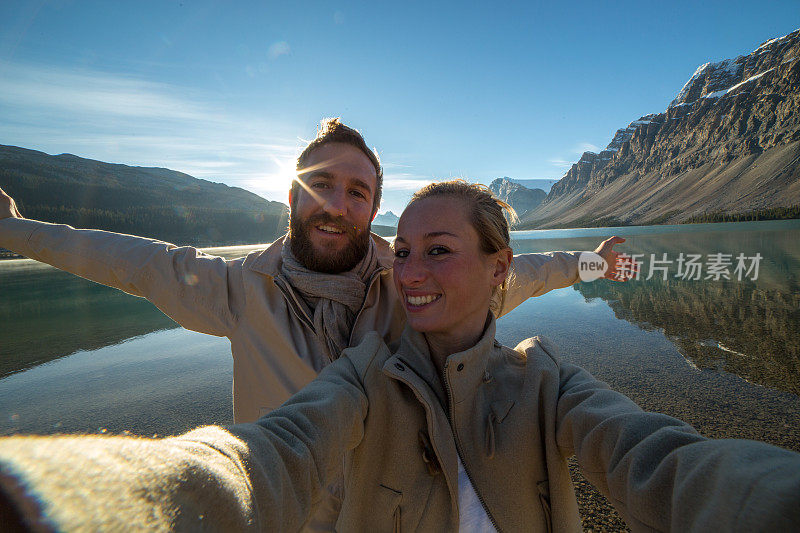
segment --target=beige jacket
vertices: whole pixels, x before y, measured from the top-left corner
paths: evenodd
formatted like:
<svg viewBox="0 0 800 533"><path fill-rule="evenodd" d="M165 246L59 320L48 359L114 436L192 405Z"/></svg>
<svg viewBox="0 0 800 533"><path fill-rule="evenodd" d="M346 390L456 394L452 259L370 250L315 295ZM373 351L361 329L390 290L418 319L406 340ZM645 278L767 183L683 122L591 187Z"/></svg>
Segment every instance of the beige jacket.
<svg viewBox="0 0 800 533"><path fill-rule="evenodd" d="M312 380L331 360L315 351L313 324L292 288L281 274L281 238L264 250L253 252L241 259L227 260L205 254L191 247L179 247L159 241L95 230L76 230L70 227L23 219L0 219L0 246L91 280L148 299L180 325L191 330L230 338L233 359L233 398L235 423L252 422L278 406ZM393 284L391 271L393 255L386 241L373 235L379 251L379 266L373 275L365 300L352 330L350 345L358 344L369 332L376 331L388 344L399 338L406 320ZM556 252L547 254L523 254L515 257L515 276L501 294L497 307L501 316L529 298L578 282L577 253Z"/></svg>
<svg viewBox="0 0 800 533"><path fill-rule="evenodd" d="M67 530L295 531L302 523L345 457L345 496L337 531L456 531L458 526L457 459L459 455L487 512L500 531L580 531L581 524L565 458L575 453L586 476L608 497L634 531L788 531L800 524L800 454L752 441L705 439L683 422L664 415L648 413L583 370L560 360L546 338L531 338L512 350L495 342L493 319L476 347L448 357L444 385L440 385L422 336L408 329L394 355L376 334L367 335L360 346L348 349L312 383L258 423L196 430L180 437L161 440L91 437L14 437L0 440L0 494L6 494L30 525Z"/></svg>

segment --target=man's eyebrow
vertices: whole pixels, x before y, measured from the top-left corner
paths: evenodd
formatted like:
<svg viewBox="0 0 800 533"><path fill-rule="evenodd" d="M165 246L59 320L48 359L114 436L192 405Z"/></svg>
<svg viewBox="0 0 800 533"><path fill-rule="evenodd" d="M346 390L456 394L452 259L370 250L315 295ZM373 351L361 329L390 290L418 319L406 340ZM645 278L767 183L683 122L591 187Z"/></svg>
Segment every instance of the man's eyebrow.
<svg viewBox="0 0 800 533"><path fill-rule="evenodd" d="M301 171L297 174L306 178L319 177L327 179L332 179L333 176L328 172L324 170L314 169L309 169L311 170Z"/></svg>
<svg viewBox="0 0 800 533"><path fill-rule="evenodd" d="M306 179L317 178L321 178L330 180L335 178L329 171L317 169L310 169L308 170L298 172L298 175ZM350 183L369 192L373 192L372 188L364 180L357 178L353 178Z"/></svg>
<svg viewBox="0 0 800 533"><path fill-rule="evenodd" d="M368 191L372 192L372 188L363 180L356 178L355 177L352 181L354 184Z"/></svg>

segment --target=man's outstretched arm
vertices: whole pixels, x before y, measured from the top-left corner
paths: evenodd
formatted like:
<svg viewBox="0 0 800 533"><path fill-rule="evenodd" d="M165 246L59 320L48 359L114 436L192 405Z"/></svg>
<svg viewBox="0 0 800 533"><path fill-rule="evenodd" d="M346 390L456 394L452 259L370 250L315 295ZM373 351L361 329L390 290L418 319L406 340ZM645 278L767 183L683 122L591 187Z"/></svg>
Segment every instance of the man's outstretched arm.
<svg viewBox="0 0 800 533"><path fill-rule="evenodd" d="M77 230L69 226L40 222L23 218L13 199L0 189L0 246L30 258L105 285L117 288L131 294L147 298L166 314L188 329L225 337L234 329L238 310L244 303L240 270L230 268L223 258L209 256L191 247L179 247L165 242L97 230Z"/></svg>
<svg viewBox="0 0 800 533"><path fill-rule="evenodd" d="M513 270L502 291L497 296L498 317L507 314L529 298L540 296L552 290L568 287L580 281L578 270L579 251L563 252L530 253L515 255L513 261ZM627 281L618 276L616 268L618 253L613 250L614 245L625 242L623 238L615 236L602 241L594 251L604 259L608 267L603 277L616 281Z"/></svg>
<svg viewBox="0 0 800 533"><path fill-rule="evenodd" d="M0 188L0 220L7 218L23 218L19 211L13 199L10 197Z"/></svg>

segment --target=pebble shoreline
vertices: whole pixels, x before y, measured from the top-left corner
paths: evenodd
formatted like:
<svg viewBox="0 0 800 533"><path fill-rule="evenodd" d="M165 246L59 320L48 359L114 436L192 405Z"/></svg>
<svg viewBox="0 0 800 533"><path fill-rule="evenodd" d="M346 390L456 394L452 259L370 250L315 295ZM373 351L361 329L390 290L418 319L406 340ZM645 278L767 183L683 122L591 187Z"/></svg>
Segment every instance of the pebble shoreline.
<svg viewBox="0 0 800 533"><path fill-rule="evenodd" d="M623 520L614 508L608 501L581 473L576 460L573 456L569 461L569 468L574 486L584 531L596 531L617 532L630 531Z"/></svg>

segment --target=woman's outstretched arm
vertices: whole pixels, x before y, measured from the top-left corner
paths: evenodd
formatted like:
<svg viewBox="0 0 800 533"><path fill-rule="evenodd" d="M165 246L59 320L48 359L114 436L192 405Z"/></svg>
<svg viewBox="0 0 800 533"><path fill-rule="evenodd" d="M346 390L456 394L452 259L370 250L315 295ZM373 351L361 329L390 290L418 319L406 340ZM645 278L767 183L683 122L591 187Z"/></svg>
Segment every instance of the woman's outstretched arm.
<svg viewBox="0 0 800 533"><path fill-rule="evenodd" d="M710 530L777 531L790 529L800 522L800 454L757 441L704 438L686 423L662 414L644 411L624 395L612 390L579 367L560 362L561 387L557 418L557 441L564 455L575 454L584 474L614 505L633 529L667 531L706 531Z"/></svg>

